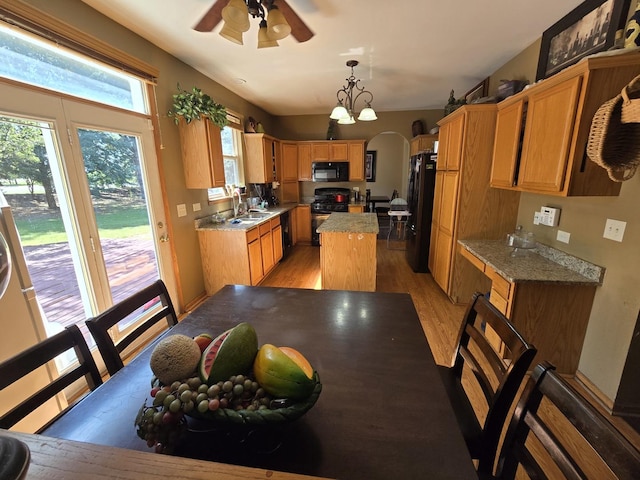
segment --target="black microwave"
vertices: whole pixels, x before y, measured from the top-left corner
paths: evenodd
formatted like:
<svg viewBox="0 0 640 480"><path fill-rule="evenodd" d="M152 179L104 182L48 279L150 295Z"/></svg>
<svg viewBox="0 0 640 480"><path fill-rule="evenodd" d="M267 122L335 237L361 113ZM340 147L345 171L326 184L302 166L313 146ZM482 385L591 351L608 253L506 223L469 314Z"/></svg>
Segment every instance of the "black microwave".
<svg viewBox="0 0 640 480"><path fill-rule="evenodd" d="M349 162L312 162L312 180L316 182L333 182L342 181L344 182L349 181Z"/></svg>

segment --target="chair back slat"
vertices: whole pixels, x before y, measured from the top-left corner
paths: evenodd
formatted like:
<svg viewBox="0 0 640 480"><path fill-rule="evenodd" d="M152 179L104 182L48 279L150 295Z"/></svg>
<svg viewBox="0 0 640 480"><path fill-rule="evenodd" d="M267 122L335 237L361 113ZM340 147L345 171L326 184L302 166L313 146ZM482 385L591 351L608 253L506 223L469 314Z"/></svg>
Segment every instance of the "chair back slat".
<svg viewBox="0 0 640 480"><path fill-rule="evenodd" d="M505 437L496 472L496 477L501 480L513 479L520 464L529 474L541 472L546 475L544 462L528 448L527 440L531 433L544 448L557 467L567 479L587 479L586 475L579 464L578 453L570 454L569 447L574 441L565 439L566 432L562 438L554 433L554 426L559 422L557 414L544 416L540 407L543 399L551 404L568 421L563 423L572 426L575 430L574 435L579 435L590 447L607 469L621 480L637 479L640 472L640 452L597 410L559 375L554 370L552 365L546 362L536 366L519 400Z"/></svg>
<svg viewBox="0 0 640 480"><path fill-rule="evenodd" d="M451 371L458 379L460 385L464 367L470 369L487 402L488 410L482 426L481 445L476 455L472 454L478 461L478 472L492 472L501 434L506 418L529 366L537 352L536 348L526 342L504 315L495 308L483 294L475 293L465 313L464 320L460 328L457 345L453 355ZM499 336L507 354L503 354L501 349L493 346L484 333L488 326Z"/></svg>
<svg viewBox="0 0 640 480"><path fill-rule="evenodd" d="M113 375L124 366L122 352L144 333L161 320L166 319L169 328L177 324L178 318L163 280L158 280L148 286L111 307L100 314L86 321L87 326L95 341L110 375ZM109 333L110 329L124 320L139 309L159 297L160 303L153 308L159 309L119 340L117 345Z"/></svg>
<svg viewBox="0 0 640 480"><path fill-rule="evenodd" d="M84 377L88 387L92 390L102 383L99 372L88 347L77 325L72 325L61 332L0 363L0 390L3 390L28 374L53 360L62 353L73 349L78 361L77 365L65 371L56 378L0 417L0 428L8 429L44 403L78 380Z"/></svg>

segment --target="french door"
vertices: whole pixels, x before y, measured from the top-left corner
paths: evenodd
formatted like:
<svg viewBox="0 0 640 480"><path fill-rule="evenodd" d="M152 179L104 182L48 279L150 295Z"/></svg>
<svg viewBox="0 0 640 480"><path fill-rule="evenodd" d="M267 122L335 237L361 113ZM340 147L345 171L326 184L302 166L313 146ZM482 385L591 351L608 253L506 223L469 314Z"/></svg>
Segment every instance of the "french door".
<svg viewBox="0 0 640 480"><path fill-rule="evenodd" d="M46 331L50 335L71 323L79 323L91 345L92 340L84 328L84 321L158 278L163 278L171 293L175 290L154 141L150 121L147 117L91 103L0 83L0 124L9 124L35 141L34 165L47 171L36 174L39 184L19 177L1 187L13 211L30 274L43 314Z"/></svg>

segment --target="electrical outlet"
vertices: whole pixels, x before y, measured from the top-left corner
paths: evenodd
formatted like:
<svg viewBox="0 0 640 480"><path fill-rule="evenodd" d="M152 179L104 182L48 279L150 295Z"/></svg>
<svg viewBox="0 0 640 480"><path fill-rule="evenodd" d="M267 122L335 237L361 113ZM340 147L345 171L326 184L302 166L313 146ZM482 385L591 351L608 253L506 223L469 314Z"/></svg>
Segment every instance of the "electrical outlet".
<svg viewBox="0 0 640 480"><path fill-rule="evenodd" d="M603 237L609 239L620 242L622 242L626 226L626 222L611 219L607 219L606 222Z"/></svg>
<svg viewBox="0 0 640 480"><path fill-rule="evenodd" d="M558 241L568 244L570 240L570 234L571 233L560 230L558 230L557 233L557 237L556 237Z"/></svg>

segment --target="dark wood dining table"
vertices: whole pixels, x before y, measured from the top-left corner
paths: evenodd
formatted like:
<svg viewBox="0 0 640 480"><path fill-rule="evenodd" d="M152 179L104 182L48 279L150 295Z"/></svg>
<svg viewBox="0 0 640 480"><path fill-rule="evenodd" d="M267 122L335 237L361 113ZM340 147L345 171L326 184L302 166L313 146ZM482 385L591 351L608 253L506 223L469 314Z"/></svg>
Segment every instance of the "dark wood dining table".
<svg viewBox="0 0 640 480"><path fill-rule="evenodd" d="M290 346L302 352L318 372L323 388L316 404L304 416L277 429L278 447L268 450L244 441L229 440L221 447L218 431L189 431L175 453L182 456L265 469L342 479L469 479L477 476L439 376L435 363L411 298L408 294L313 290L263 287L227 286L204 302L164 335L179 334L194 336L205 332L216 335L241 322L250 322L257 332L259 344ZM145 442L136 436L134 421L139 408L149 397L152 374L148 363L155 341L111 378L79 402L44 432L46 436L150 452Z"/></svg>

